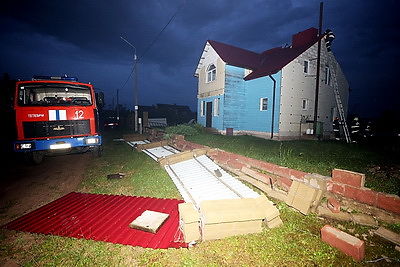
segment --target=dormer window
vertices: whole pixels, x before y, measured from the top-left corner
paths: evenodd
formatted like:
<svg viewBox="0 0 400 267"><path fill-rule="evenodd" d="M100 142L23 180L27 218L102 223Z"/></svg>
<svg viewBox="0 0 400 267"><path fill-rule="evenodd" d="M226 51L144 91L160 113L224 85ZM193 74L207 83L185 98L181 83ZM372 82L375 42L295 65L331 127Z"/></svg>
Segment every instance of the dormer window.
<svg viewBox="0 0 400 267"><path fill-rule="evenodd" d="M208 83L214 81L216 78L216 66L214 64L210 64L207 69L206 74L207 74L206 78L206 82Z"/></svg>

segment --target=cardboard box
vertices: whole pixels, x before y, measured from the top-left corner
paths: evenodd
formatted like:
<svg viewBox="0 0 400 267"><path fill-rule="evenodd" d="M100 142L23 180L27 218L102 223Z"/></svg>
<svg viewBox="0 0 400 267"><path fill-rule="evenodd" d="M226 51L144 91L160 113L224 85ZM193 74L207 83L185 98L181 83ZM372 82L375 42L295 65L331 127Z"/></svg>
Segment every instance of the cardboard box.
<svg viewBox="0 0 400 267"><path fill-rule="evenodd" d="M180 219L180 227L183 233L184 237L184 241L187 243L192 242L190 241L200 240L201 237L200 232L200 215L198 211L195 207L191 202L187 202L189 203L182 203L178 204L178 207Z"/></svg>

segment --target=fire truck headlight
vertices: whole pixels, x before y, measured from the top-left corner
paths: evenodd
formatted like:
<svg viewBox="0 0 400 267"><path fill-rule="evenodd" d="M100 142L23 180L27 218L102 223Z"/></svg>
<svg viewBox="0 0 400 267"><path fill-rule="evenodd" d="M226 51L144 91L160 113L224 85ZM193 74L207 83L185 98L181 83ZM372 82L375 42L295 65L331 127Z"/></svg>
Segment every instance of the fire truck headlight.
<svg viewBox="0 0 400 267"><path fill-rule="evenodd" d="M98 144L99 142L99 138L95 137L91 138L87 138L85 139L85 143L88 145Z"/></svg>

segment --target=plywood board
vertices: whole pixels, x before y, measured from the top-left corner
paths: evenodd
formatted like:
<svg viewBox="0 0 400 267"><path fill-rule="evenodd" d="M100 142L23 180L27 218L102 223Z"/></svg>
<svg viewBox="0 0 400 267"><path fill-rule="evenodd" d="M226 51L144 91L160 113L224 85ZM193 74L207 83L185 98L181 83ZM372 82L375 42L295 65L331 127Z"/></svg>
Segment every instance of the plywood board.
<svg viewBox="0 0 400 267"><path fill-rule="evenodd" d="M147 210L142 213L142 214L129 224L129 227L134 229L141 230L152 233L157 233L158 230L168 218L169 214Z"/></svg>

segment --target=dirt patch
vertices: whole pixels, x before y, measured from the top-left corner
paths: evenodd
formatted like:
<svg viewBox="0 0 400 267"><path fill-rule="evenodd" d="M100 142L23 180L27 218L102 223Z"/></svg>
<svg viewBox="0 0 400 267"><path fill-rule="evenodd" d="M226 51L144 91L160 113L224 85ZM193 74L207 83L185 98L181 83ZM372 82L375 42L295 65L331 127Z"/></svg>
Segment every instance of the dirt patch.
<svg viewBox="0 0 400 267"><path fill-rule="evenodd" d="M5 167L0 183L0 226L35 209L48 203L72 191L76 190L78 185L82 181L84 173L91 158L91 153L79 154L59 156L46 158L41 165L35 166L27 166L23 164L12 164Z"/></svg>

